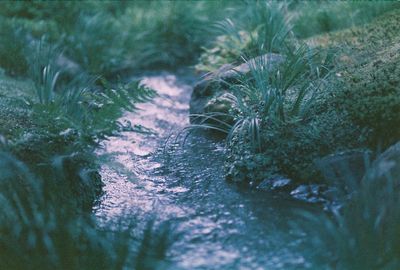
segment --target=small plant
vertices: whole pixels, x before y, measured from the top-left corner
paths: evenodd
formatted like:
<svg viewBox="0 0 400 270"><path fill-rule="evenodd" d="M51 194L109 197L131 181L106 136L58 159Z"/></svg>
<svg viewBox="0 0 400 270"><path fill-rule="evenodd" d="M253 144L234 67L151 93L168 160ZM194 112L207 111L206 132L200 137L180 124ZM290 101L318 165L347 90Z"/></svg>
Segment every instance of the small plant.
<svg viewBox="0 0 400 270"><path fill-rule="evenodd" d="M39 103L44 104L48 104L54 101L56 93L56 88L58 80L60 76L61 72L56 66L54 62L56 55L56 50L51 46L46 44L44 38L36 44L36 48L30 60L31 73L31 77L35 83L36 93Z"/></svg>
<svg viewBox="0 0 400 270"><path fill-rule="evenodd" d="M221 120L221 116L228 116L224 113L212 112L204 115L201 123L197 126L215 129L227 133L228 142L232 140L234 136L239 136L241 142L250 142L254 149L261 150L262 144L260 137L266 126L271 126L274 124L296 122L301 121L307 114L316 92L320 90L329 74L325 65L317 62L316 61L319 56L318 51L314 51L304 46L302 46L292 53L287 55L285 60L278 68L272 68L269 62L264 57L256 58L247 62L250 68L249 74L239 76L237 82L233 83L226 82L229 86L229 92L224 96L229 99L232 107L231 111L231 115L234 119L234 123L230 124ZM210 127L203 124L210 120L216 121L216 125Z"/></svg>

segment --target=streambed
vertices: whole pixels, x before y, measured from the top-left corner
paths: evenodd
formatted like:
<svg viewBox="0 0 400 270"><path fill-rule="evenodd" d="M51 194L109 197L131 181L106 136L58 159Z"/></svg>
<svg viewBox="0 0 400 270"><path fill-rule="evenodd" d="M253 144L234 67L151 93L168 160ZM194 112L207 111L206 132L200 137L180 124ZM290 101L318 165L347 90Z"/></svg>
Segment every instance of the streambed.
<svg viewBox="0 0 400 270"><path fill-rule="evenodd" d="M121 136L109 138L98 152L100 156L106 157L101 172L104 183L104 193L94 211L99 223L108 226L114 222L137 220L139 222L154 219L158 222L167 221L173 225L174 231L178 236L168 251L169 269L313 269L317 267L302 254L308 240L305 236L293 229L291 225L299 220L299 213L304 210L315 211L322 211L320 207L297 200L288 195L250 190L242 190L226 182L223 177L223 144L195 134L189 136L183 145L183 137L176 137L182 129L189 124L189 103L194 77L178 73L161 72L144 76L142 82L156 90L160 95L150 102L139 105L139 111L125 114L121 120L146 127L142 132L123 132Z"/></svg>

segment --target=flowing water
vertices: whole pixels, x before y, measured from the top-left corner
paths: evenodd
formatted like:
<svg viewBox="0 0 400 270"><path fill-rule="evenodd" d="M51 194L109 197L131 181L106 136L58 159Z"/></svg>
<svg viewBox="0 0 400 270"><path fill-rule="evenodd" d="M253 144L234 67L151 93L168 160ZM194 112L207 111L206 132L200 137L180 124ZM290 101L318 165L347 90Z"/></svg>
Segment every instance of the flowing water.
<svg viewBox="0 0 400 270"><path fill-rule="evenodd" d="M223 177L223 144L195 134L188 137L183 145L183 136L176 138L180 131L189 124L188 107L193 81L192 77L167 73L159 73L154 75L144 76L143 83L156 90L159 96L150 102L141 105L136 113L126 113L121 120L146 127L142 132L123 132L121 136L111 138L104 143L99 155L107 156L108 160L101 169L101 174L105 183L104 194L95 210L96 215L100 223L107 224L122 220L136 220L140 223L146 220L168 221L174 228L173 234L178 235L168 251L169 269L295 269L314 268L301 251L307 240L290 225L299 219L299 212L304 210L321 211L316 207L292 198L287 195L240 189L226 182Z"/></svg>

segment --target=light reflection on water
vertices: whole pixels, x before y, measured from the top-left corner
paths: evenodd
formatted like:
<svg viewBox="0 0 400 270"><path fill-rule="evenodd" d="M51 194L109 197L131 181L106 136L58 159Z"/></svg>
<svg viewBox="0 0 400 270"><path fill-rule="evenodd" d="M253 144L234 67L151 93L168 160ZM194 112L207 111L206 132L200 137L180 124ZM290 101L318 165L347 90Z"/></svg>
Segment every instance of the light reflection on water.
<svg viewBox="0 0 400 270"><path fill-rule="evenodd" d="M159 96L151 102L139 105L139 112L125 114L122 120L128 120L135 124L139 124L151 129L155 134L141 134L133 132L123 132L122 136L109 138L98 155L108 154L109 160L102 167L101 174L105 183L104 192L99 205L94 209L100 223L107 224L121 218L143 220L155 217L159 221L168 220L175 224L176 231L182 236L173 244L169 254L173 264L172 269L304 269L310 266L298 250L303 240L291 232L288 222L297 218L296 211L308 206L285 196L249 191L241 191L225 182L222 175L223 161L223 149L222 145L200 136L192 136L184 146L171 143L164 152L165 141L171 134L175 134L189 123L188 110L191 88L190 83L171 74L162 73L157 75L144 77L143 83L157 90Z"/></svg>

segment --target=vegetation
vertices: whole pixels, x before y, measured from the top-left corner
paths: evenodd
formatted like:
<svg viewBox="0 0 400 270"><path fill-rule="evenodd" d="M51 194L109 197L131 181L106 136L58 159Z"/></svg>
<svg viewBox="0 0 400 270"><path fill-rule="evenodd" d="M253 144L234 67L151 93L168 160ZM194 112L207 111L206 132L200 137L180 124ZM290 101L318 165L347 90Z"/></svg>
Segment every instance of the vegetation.
<svg viewBox="0 0 400 270"><path fill-rule="evenodd" d="M213 49L207 50L200 60L204 62L198 68L213 69L210 60L215 50L219 63L232 63L241 57L250 67L250 72L242 74L232 82L228 80L221 90L214 91L214 102L219 103L219 97L229 99L225 103L231 109L222 111L207 110L206 119L213 119L215 123L211 127L227 133L229 153L227 160L227 177L236 182L257 184L264 179L270 179L282 174L299 182L319 181L322 177L315 166L314 161L326 155L350 149L375 149L389 146L400 139L396 129L388 133L389 126L397 125L399 107L397 77L397 59L394 55L398 40L398 10L394 11L377 19L365 26L304 40L294 38L299 30L302 15L290 13L293 6L266 4L266 15L251 27L228 28L223 40L217 37L216 42L226 48L227 35L233 38L248 36L254 43L245 47L234 47L235 42L230 43L236 58L232 58L229 54L221 54L222 50ZM285 56L285 61L276 68L271 68L270 63L262 63L263 58L247 61L251 56L280 52ZM377 6L369 16L362 16L363 20L371 19L378 13L396 4L388 3ZM265 35L265 22L269 22L273 30ZM346 6L355 10L366 8L364 5ZM275 40L278 51L268 44L268 40ZM276 14L297 15L290 20ZM333 12L343 4L331 4L336 7L328 9ZM314 9L307 5L300 8L310 12ZM258 9L257 13L251 13L256 19L263 12ZM257 35L270 38L255 39ZM373 52L381 52L376 56L370 56ZM330 30L343 27L339 24ZM243 45L252 43L236 42ZM319 8L328 8L322 4ZM264 18L275 18L268 21Z"/></svg>
<svg viewBox="0 0 400 270"><path fill-rule="evenodd" d="M400 145L398 144L389 149L382 157L374 162L360 183L348 175L342 184L353 187L351 195L340 211L331 215L317 216L307 213L303 214L305 222L302 226L302 230L306 232L312 239L312 247L314 251L310 253L324 265L330 269L363 269L367 268L376 269L395 269L399 267L399 243L397 237L399 233L398 222L400 211L398 204L399 196L398 182L399 176L399 153L394 151ZM395 162L394 166L384 168L383 164L390 161ZM348 198L350 194L342 194Z"/></svg>
<svg viewBox="0 0 400 270"><path fill-rule="evenodd" d="M243 185L258 186L262 181L282 176L293 179L296 184L323 182L323 176L315 162L324 156L350 150L371 149L375 155L400 140L400 70L399 66L400 18L400 4L396 1L375 2L227 1L75 1L4 1L0 3L0 188L0 269L151 269L167 267L166 254L172 239L168 223L158 228L151 222L138 239L127 229L108 230L97 226L91 210L103 187L95 151L101 141L127 128L118 120L124 111L135 111L137 103L146 101L156 96L156 92L127 77L134 73L158 69L175 69L193 64L197 71L219 75L228 70L232 76L211 76L209 102L201 121L189 128L205 128L219 131L226 136L226 177ZM357 184L348 176L354 189L340 197L344 205L342 209L322 217L306 213L306 235L312 236L315 250L327 250L316 255L328 268L349 269L397 269L399 262L397 237L399 224L397 171L383 174L381 166L374 166ZM281 59L273 64L268 59L269 54Z"/></svg>

